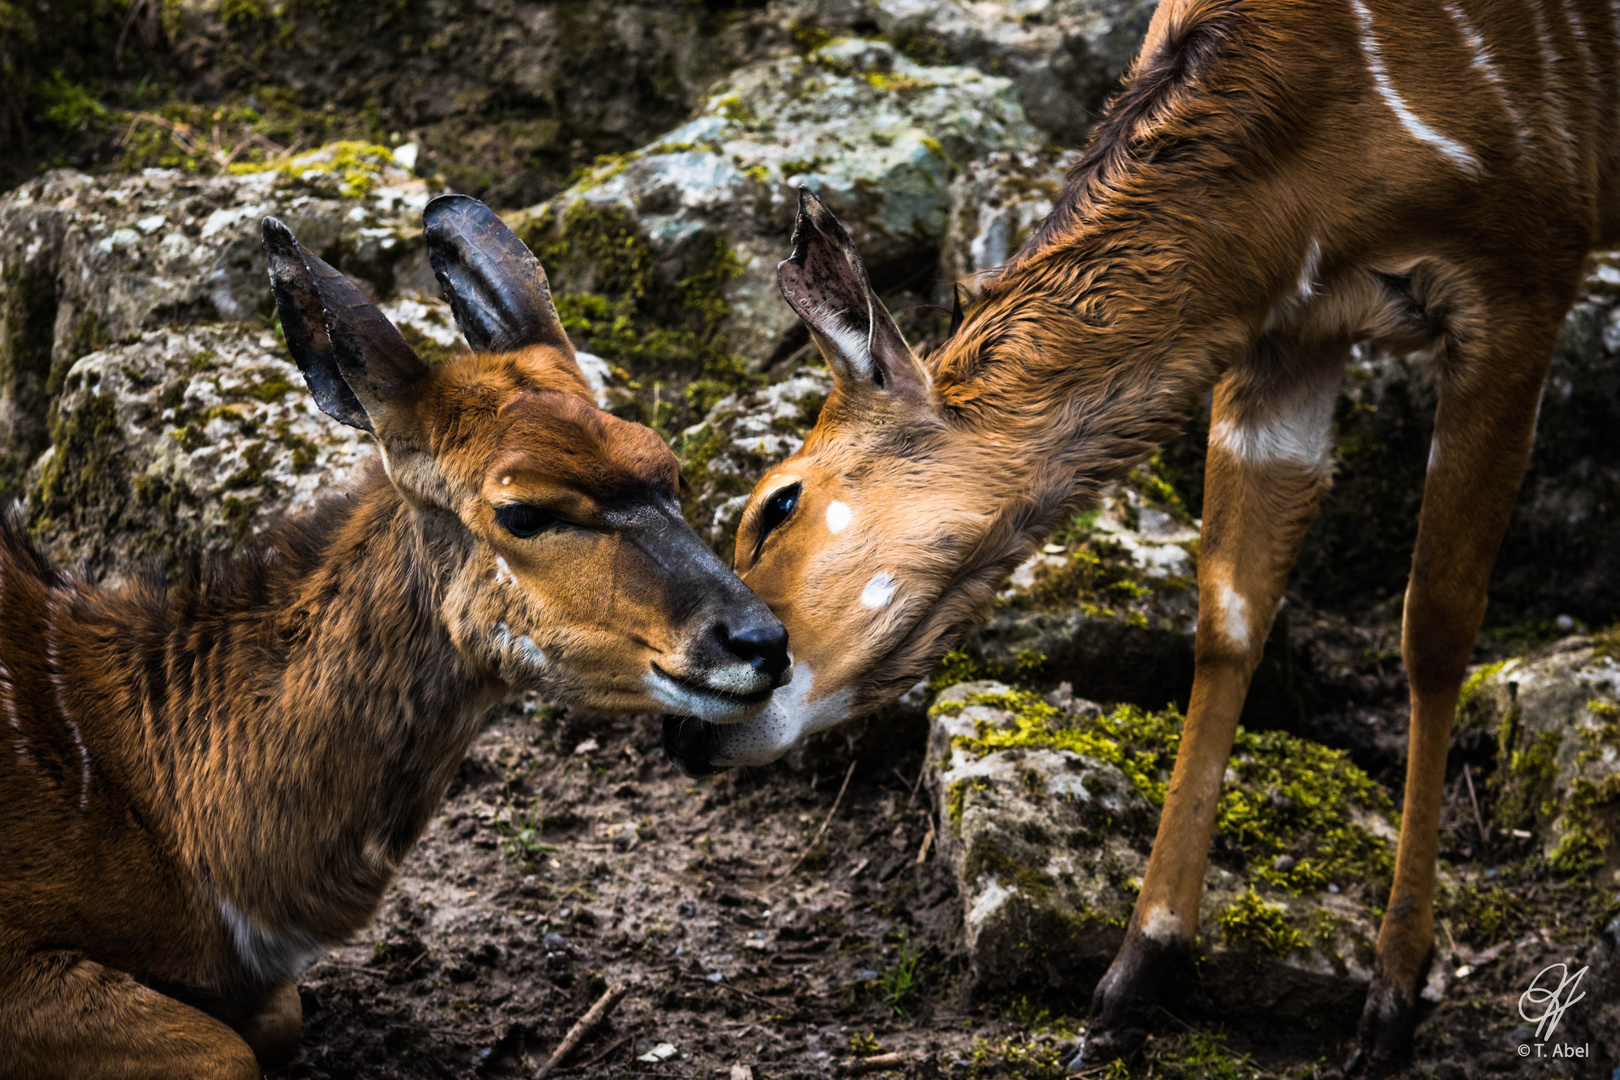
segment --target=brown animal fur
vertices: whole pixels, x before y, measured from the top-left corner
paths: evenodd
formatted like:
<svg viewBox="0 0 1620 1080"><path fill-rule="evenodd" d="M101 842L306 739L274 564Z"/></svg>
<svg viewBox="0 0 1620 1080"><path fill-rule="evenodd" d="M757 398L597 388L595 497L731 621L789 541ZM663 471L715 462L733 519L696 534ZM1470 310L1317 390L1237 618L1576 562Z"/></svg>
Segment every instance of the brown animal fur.
<svg viewBox="0 0 1620 1080"><path fill-rule="evenodd" d="M315 953L362 927L443 795L485 711L525 689L591 709L633 711L672 707L648 682L653 665L724 702L754 694L756 711L787 662L781 627L680 520L675 458L653 432L596 410L559 326L529 324L527 339L560 341L464 355L378 389L410 365L404 353L390 371L344 375L359 405L333 400L342 390L307 366L323 344L354 334L357 361L374 367L394 332L356 291L304 337L277 279L290 341L323 407L377 428L387 460L305 518L280 522L251 551L168 584L155 572L114 590L56 571L7 524L0 531L0 1078L249 1077L292 1052L301 1016L293 978ZM502 528L496 511L520 501L568 520L528 538ZM536 264L494 284L518 290L516 323L537 316ZM728 641L750 628L780 645L781 667Z"/></svg>
<svg viewBox="0 0 1620 1080"><path fill-rule="evenodd" d="M1409 1048L1418 987L1431 947L1436 822L1451 715L1485 601L1486 580L1528 456L1540 384L1589 247L1620 238L1620 26L1612 6L1591 0L1465 0L1416 7L1387 0L1164 0L1129 78L1047 222L986 287L952 338L923 365L901 345L841 228L811 196L804 201L782 288L827 355L838 386L802 450L763 476L739 528L737 567L798 640L796 687L753 722L694 738L686 756L719 764L762 761L801 733L881 704L921 679L1046 533L1173 434L1203 392L1216 393L1201 548L1197 673L1187 726L1157 840L1124 948L1097 993L1085 1063L1127 1052L1143 1039L1160 974L1191 947L1214 809L1239 710L1300 539L1328 483L1331 405L1351 343L1430 351L1440 388L1436 433L1406 609L1404 653L1412 688L1412 744L1397 868L1355 1065L1390 1070ZM886 574L891 598L874 609L863 589ZM825 516L832 500L847 508L836 531Z"/></svg>

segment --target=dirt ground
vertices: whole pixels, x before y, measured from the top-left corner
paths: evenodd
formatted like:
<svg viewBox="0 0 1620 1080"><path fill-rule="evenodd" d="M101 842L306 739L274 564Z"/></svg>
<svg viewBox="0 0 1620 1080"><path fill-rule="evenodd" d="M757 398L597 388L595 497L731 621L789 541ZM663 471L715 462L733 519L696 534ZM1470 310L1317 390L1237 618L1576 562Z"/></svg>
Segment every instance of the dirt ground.
<svg viewBox="0 0 1620 1080"><path fill-rule="evenodd" d="M960 944L961 913L949 870L928 845L932 799L916 786L922 764L922 719L892 721L892 730L824 740L797 770L782 765L693 781L663 760L656 717L578 718L530 706L497 714L464 763L442 812L409 858L373 929L315 964L300 981L306 1019L300 1057L272 1077L407 1078L531 1075L609 984L629 988L623 1002L555 1075L589 1077L799 1077L840 1075L1056 1077L1058 1054L1081 1029L1085 1001L1067 998L976 1001L968 994ZM1546 963L1577 960L1590 944L1595 894L1541 880L1527 852L1471 835L1472 805L1461 782L1449 786L1444 852L1458 880L1505 884L1512 898L1499 924L1454 911L1443 925L1440 964L1471 966L1420 1030L1415 1076L1452 1080L1489 1076L1606 1077L1615 1063L1521 1060L1517 997ZM1262 1017L1201 1016L1175 1008L1130 1075L1215 1078L1337 1076L1355 1017L1332 1017L1314 1034L1277 1030ZM1315 637L1320 675L1338 662L1337 691L1365 693L1336 716L1341 736L1385 783L1399 784L1400 680L1379 650L1341 625ZM811 846L832 808L851 759L858 763L826 832Z"/></svg>

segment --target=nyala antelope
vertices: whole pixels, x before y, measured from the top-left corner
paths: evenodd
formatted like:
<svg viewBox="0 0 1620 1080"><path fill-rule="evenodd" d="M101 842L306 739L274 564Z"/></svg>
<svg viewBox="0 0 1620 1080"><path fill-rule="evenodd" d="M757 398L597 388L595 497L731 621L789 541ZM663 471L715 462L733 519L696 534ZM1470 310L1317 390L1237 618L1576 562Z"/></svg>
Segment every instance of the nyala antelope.
<svg viewBox="0 0 1620 1080"><path fill-rule="evenodd" d="M1176 432L1204 393L1214 391L1199 568L1196 674L1186 729L1139 899L1120 952L1095 992L1088 1036L1074 1063L1087 1065L1128 1052L1144 1040L1164 973L1190 954L1217 799L1241 706L1302 537L1329 483L1332 407L1350 346L1366 339L1393 350L1427 350L1438 385L1438 410L1404 614L1403 655L1411 689L1410 749L1397 863L1352 1067L1386 1072L1408 1054L1431 947L1437 824L1452 716L1485 604L1487 579L1528 459L1543 376L1590 247L1620 240L1620 15L1598 0L1164 0L1131 71L1048 219L986 287L944 345L919 362L882 306L844 229L811 194L802 195L791 257L779 267L780 288L829 362L837 387L801 450L761 478L739 524L735 567L786 624L797 646L793 681L756 720L726 727L672 725L665 738L691 771L770 760L798 736L883 704L916 682L988 605L996 588L1051 530Z"/></svg>
<svg viewBox="0 0 1620 1080"><path fill-rule="evenodd" d="M473 352L429 368L359 290L270 218L262 226L281 327L317 404L332 417L376 435L383 464L306 519L281 522L256 550L167 587L158 574L109 590L56 571L9 526L0 533L0 1078L242 1078L291 1055L302 1019L294 978L313 955L362 927L445 791L484 713L521 690L600 711L668 711L733 722L758 713L789 666L784 628L684 524L677 501L677 460L655 433L596 410L535 259L488 208L464 196L441 196L424 212L431 261Z"/></svg>

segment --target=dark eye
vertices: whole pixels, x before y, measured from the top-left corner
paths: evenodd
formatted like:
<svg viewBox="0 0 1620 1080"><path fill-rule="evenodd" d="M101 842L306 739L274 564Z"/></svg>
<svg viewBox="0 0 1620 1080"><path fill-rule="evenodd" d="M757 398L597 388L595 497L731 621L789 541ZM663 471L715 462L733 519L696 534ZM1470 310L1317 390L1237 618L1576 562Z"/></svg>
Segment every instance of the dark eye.
<svg viewBox="0 0 1620 1080"><path fill-rule="evenodd" d="M516 503L498 507L495 512L497 524L513 535L520 538L528 538L566 523L565 518L529 504Z"/></svg>
<svg viewBox="0 0 1620 1080"><path fill-rule="evenodd" d="M763 544L768 535L790 517L798 505L802 487L801 483L793 483L779 489L770 496L765 503L761 514L758 544Z"/></svg>

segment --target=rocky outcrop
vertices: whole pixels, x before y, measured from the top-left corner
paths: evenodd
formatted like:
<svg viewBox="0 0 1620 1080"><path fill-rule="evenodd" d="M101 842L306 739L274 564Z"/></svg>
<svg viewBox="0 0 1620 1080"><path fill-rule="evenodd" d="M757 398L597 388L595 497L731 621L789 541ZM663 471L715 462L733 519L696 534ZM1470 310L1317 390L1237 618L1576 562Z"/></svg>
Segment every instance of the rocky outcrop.
<svg viewBox="0 0 1620 1080"><path fill-rule="evenodd" d="M1494 773L1487 791L1495 826L1509 834L1531 835L1553 871L1562 875L1606 882L1620 863L1620 665L1614 657L1617 641L1612 636L1597 638L1571 637L1522 657L1477 668L1466 683L1459 707L1459 739L1480 738L1494 743Z"/></svg>
<svg viewBox="0 0 1620 1080"><path fill-rule="evenodd" d="M717 90L696 118L633 153L605 162L570 190L525 214L522 233L537 249L556 250L554 281L589 348L615 361L625 349L613 339L615 320L625 314L714 336L714 354L698 358L704 370L668 372L670 378L725 380L737 355L751 368L763 368L803 341L797 319L778 296L774 267L787 256L799 186L814 188L848 227L880 288L931 277L946 224L951 180L963 164L988 152L1033 149L1041 138L1025 117L1012 82L969 67L918 65L885 41L842 37L808 53L742 68ZM625 266L624 249L640 251L635 265Z"/></svg>
<svg viewBox="0 0 1620 1080"><path fill-rule="evenodd" d="M69 171L52 172L0 198L0 497L20 494L20 475L49 442L55 401L73 364L87 354L162 327L228 322L270 327L274 312L258 225L264 215L281 216L309 248L332 262L374 296L437 295L421 236L420 213L430 194L426 185L395 163L388 151L359 144L339 144L289 159L273 169L206 179L177 170L148 170L136 175L100 179Z"/></svg>
<svg viewBox="0 0 1620 1080"><path fill-rule="evenodd" d="M941 252L942 276L946 282L970 281L975 275L1000 267L1024 243L1054 206L1061 193L1064 176L1077 158L1077 153L1048 151L989 154L969 164L952 183L948 224Z"/></svg>
<svg viewBox="0 0 1620 1080"><path fill-rule="evenodd" d="M1122 937L1151 843L1180 732L1180 716L1125 707L1108 711L1063 689L1046 700L990 681L946 688L933 704L928 763L941 847L958 880L964 913L963 934L973 985L978 992L1087 990L1105 969ZM1358 1010L1370 973L1378 908L1392 866L1393 838L1388 797L1341 753L1281 734L1239 732L1206 879L1199 931L1207 959L1186 991L1209 1016L1348 1021Z"/></svg>

